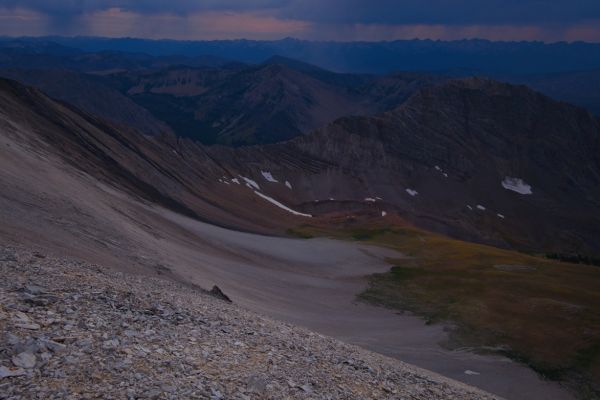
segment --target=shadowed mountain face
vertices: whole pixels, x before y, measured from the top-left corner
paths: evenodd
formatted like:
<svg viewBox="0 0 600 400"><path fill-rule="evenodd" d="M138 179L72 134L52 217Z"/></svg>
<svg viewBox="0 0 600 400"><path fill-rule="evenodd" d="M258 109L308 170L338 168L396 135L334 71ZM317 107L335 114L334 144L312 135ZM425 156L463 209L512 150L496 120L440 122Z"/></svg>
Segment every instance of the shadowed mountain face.
<svg viewBox="0 0 600 400"><path fill-rule="evenodd" d="M193 105L190 110L197 125L196 129L181 134L208 143L213 142L230 145L270 143L290 139L344 115L360 114L370 111L371 104L362 104L362 99L344 87L336 86L281 65L267 65L247 69L225 77L219 81L213 80L211 86L203 93L193 99ZM154 98L135 99L152 111ZM163 106L157 101L156 106ZM168 99L175 103L175 99Z"/></svg>
<svg viewBox="0 0 600 400"><path fill-rule="evenodd" d="M142 76L132 74L116 78L132 99L169 125L178 136L187 137L209 144L215 143L235 146L281 142L303 134L343 116L354 115L370 115L396 107L418 88L440 81L446 78L423 74L397 74L386 77L377 77L365 75L337 74L291 60L278 57L260 66L244 68L208 69L173 68Z"/></svg>
<svg viewBox="0 0 600 400"><path fill-rule="evenodd" d="M282 232L283 226L293 225L294 216L284 212L278 219L267 218L271 214L278 211L265 202L257 202L258 196L244 184L232 185L226 192L224 185L218 181L221 177L236 178L245 183L239 175L242 172L231 167L231 163L220 163L202 146L189 140L180 140L171 135L157 136L146 136L132 129L114 125L93 115L82 112L67 104L55 101L36 89L23 86L16 82L2 79L0 87L0 126L2 134L9 141L4 150L18 158L24 153L33 158L38 166L49 159L59 160L65 169L73 169L93 178L103 185L116 188L151 204L157 204L182 214L218 225L267 233ZM304 163L296 164L303 170L309 171L322 163L307 158Z"/></svg>
<svg viewBox="0 0 600 400"><path fill-rule="evenodd" d="M446 78L425 74L396 74L384 77L356 74L339 74L284 57L274 57L257 66L229 63L209 57L154 57L141 54L109 52L87 53L49 43L0 42L0 68L0 75L36 86L55 98L68 102L84 110L112 121L129 125L149 134L170 132L208 144L220 144L236 146L280 142L303 134L343 116L356 115L370 115L396 107L419 87L441 81Z"/></svg>
<svg viewBox="0 0 600 400"><path fill-rule="evenodd" d="M384 211L390 208L420 226L461 238L534 251L560 250L597 253L600 230L600 127L598 119L582 109L554 101L523 86L514 86L481 79L466 79L419 91L399 108L375 117L342 118L311 134L280 145L251 149L228 156L243 165L256 160L262 168L286 177L297 172L295 168L285 165L270 155L282 152L324 161L329 166L314 173L301 173L294 187L301 189L295 199L305 201L305 210L315 213L335 210L339 201L353 200Z"/></svg>
<svg viewBox="0 0 600 400"><path fill-rule="evenodd" d="M419 226L460 238L533 251L599 254L600 228L600 127L598 119L582 109L554 101L526 88L478 79L466 79L420 90L401 106L380 116L343 118L310 134L282 144L244 147L236 149L217 146L206 148L189 140L166 136L149 137L114 127L91 116L54 102L38 92L7 81L2 83L4 118L12 133L35 148L42 139L45 148L79 169L111 185L116 185L148 200L213 223L261 232L280 232L305 220L304 213L319 219L331 214L363 212L394 214Z"/></svg>
<svg viewBox="0 0 600 400"><path fill-rule="evenodd" d="M341 119L312 135L298 140L294 145L322 159L335 160L343 169L358 171L369 181L382 175L390 178L380 190L399 191L410 188L420 193L415 196L399 196L398 201L413 209L412 216L424 220L420 223L434 227L440 224L456 229L473 229L471 237L507 243L527 243L538 249L550 246L596 248L600 224L600 125L598 119L582 109L559 103L526 88L477 79L467 79L420 91L401 107L380 117ZM509 183L511 177L522 180L532 191L520 190Z"/></svg>

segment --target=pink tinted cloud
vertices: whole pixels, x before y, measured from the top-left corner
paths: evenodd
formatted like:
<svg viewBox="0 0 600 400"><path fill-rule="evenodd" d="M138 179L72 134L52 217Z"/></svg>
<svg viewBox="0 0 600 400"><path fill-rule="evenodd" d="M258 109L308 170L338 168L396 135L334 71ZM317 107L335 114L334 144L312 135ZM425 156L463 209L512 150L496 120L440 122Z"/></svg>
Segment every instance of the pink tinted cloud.
<svg viewBox="0 0 600 400"><path fill-rule="evenodd" d="M600 42L600 19L595 21L590 21L570 27L565 30L564 36L564 40L569 41L579 41Z"/></svg>
<svg viewBox="0 0 600 400"><path fill-rule="evenodd" d="M90 35L117 37L129 36L133 37L183 39L230 39L234 38L265 39L286 36L301 36L311 27L311 23L303 21L278 19L265 13L243 12L210 11L183 16L171 14L159 14L143 15L115 8L85 15L80 18Z"/></svg>
<svg viewBox="0 0 600 400"><path fill-rule="evenodd" d="M510 25L458 25L424 24L391 25L377 24L358 24L342 26L338 26L334 29L326 26L321 27L320 34L328 37L333 40L348 41L367 41L413 39L453 40L478 38L492 40L515 41L543 41L547 42L583 40L593 42L600 42L600 20L594 23L590 23L566 26Z"/></svg>
<svg viewBox="0 0 600 400"><path fill-rule="evenodd" d="M46 16L38 12L22 8L14 8L10 9L4 8L0 8L0 35L17 36L26 34L29 35L43 35L47 34L48 28L48 21Z"/></svg>

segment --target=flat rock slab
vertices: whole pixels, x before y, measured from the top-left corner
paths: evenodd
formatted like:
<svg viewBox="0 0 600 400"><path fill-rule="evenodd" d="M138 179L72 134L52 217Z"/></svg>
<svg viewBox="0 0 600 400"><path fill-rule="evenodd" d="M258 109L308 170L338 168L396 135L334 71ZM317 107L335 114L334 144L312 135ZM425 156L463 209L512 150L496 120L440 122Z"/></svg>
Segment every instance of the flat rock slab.
<svg viewBox="0 0 600 400"><path fill-rule="evenodd" d="M494 269L495 268L502 271L513 272L530 272L538 270L535 267L524 265L499 264L498 265L494 265Z"/></svg>

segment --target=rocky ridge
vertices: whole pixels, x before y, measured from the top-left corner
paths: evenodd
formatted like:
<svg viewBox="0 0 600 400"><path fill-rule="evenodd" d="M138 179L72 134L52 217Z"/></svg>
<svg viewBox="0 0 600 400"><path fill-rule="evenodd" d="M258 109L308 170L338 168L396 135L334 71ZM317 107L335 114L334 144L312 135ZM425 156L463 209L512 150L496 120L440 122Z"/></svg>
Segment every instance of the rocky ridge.
<svg viewBox="0 0 600 400"><path fill-rule="evenodd" d="M108 272L98 266L70 260L56 259L21 249L2 247L0 251L0 271L4 278L0 282L0 399L63 399L86 398L170 399L187 398L209 399L292 398L332 399L366 398L425 399L489 399L493 396L434 374L291 325L270 320L213 297L205 291L165 280Z"/></svg>
<svg viewBox="0 0 600 400"><path fill-rule="evenodd" d="M554 101L523 87L476 78L451 81L433 88L420 90L396 110L373 117L343 118L301 138L279 144L234 148L207 146L170 135L151 137L114 125L53 100L38 91L8 80L0 80L0 124L6 134L0 139L5 160L14 157L17 163L35 157L33 162L46 172L50 161L69 164L73 174L85 173L104 183L119 188L177 212L219 226L260 233L283 234L289 228L306 222L304 217L294 214L255 194L254 190L296 212L320 218L338 212L348 213L372 209L379 220L383 210L421 228L461 239L531 252L594 255L599 251L600 120L582 109ZM53 160L35 156L39 150L55 156ZM250 189L247 179L257 184Z"/></svg>

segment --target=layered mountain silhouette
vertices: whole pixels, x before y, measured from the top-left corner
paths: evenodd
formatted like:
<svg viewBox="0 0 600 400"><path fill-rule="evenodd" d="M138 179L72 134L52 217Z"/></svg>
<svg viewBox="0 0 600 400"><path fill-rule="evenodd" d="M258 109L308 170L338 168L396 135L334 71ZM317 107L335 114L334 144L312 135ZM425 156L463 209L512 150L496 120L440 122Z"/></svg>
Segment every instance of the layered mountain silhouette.
<svg viewBox="0 0 600 400"><path fill-rule="evenodd" d="M211 53L220 55L205 55L185 50L183 56L163 53L152 55L127 51L126 41L102 41L97 43L90 38L63 42L82 48L69 47L46 40L0 40L0 75L36 86L53 97L116 123L131 126L147 134L173 133L180 137L187 137L205 144L218 144L238 146L281 142L310 132L340 117L351 116L371 116L396 108L420 88L441 83L453 76L487 76L504 81L526 84L554 98L585 107L596 114L600 113L596 64L589 60L557 71L547 71L540 67L535 75L527 65L508 70L491 68L487 60L507 51L525 51L540 52L540 58L563 50L566 54L579 49L577 45L553 46L526 44L493 44L476 41L439 43L435 45L417 41L390 44L390 49L381 49L379 44L363 44L363 51L402 51L407 60L425 57L420 51L436 53L445 50L462 54L463 69L438 57L439 67L435 69L418 64L409 68L428 72L405 72L382 75L359 73L336 73L305 62L313 60L299 51L293 54L305 61L283 57L269 49L259 61L237 54L236 59L258 63L250 65L221 57L230 53ZM282 54L290 54L286 47L319 48L318 43L284 41L276 43ZM360 57L376 65L376 58ZM353 45L346 51L358 51ZM168 43L177 49L178 42ZM155 46L164 43L149 42ZM222 46L235 46L233 42ZM190 49L197 44L188 43Z"/></svg>
<svg viewBox="0 0 600 400"><path fill-rule="evenodd" d="M120 80L127 94L137 103L168 124L178 136L187 137L209 144L215 143L235 146L281 142L306 133L339 117L349 115L371 115L397 106L418 88L445 78L424 74L398 74L386 77L350 74L337 74L306 64L278 57L258 66L245 67L236 65L228 68L210 68L196 69L185 67L174 67L145 75L131 74L115 78Z"/></svg>
<svg viewBox="0 0 600 400"><path fill-rule="evenodd" d="M0 49L5 61L0 60L0 75L36 86L52 96L107 119L134 127L147 134L153 134L174 132L177 136L190 138L206 144L220 144L237 146L280 142L306 133L341 116L354 115L370 115L396 107L419 87L441 81L446 77L419 73L402 73L383 77L357 74L340 74L284 57L274 57L259 65L250 66L231 62L219 62L207 57L190 58L182 57L153 57L141 54L107 52L87 53L47 43L9 43Z"/></svg>
<svg viewBox="0 0 600 400"><path fill-rule="evenodd" d="M192 57L208 55L255 64L277 55L293 58L331 70L342 72L386 74L395 71L443 71L461 69L477 70L486 73L502 73L533 74L592 70L600 67L600 45L596 43L574 42L545 43L537 41L502 42L477 39L448 41L436 40L403 40L376 42L325 42L301 40L292 38L270 41L241 39L237 40L195 41L157 40L126 38L80 37L29 38L29 43L35 44L52 42L90 52L112 51L125 52L143 52L156 56L182 55Z"/></svg>
<svg viewBox="0 0 600 400"><path fill-rule="evenodd" d="M167 55L155 56L134 51L103 50L92 52L84 51L78 48L61 45L52 41L29 39L0 40L0 68L22 68L40 70L48 69L53 70L62 70L67 69L73 71L104 74L117 71L145 70L168 67L173 65L206 66L221 66L231 63L231 60L215 56L200 55L196 56Z"/></svg>

